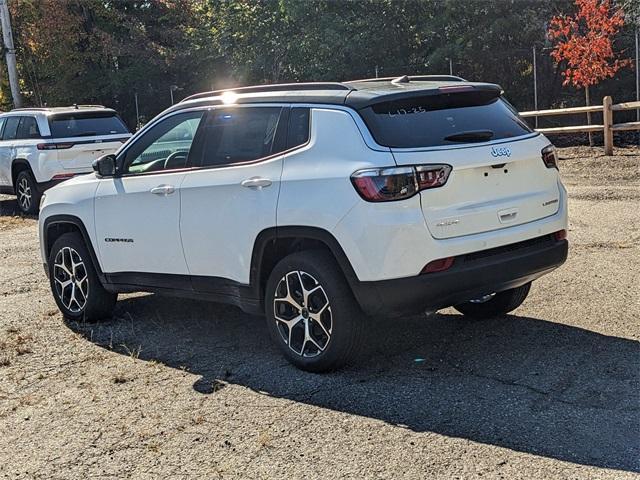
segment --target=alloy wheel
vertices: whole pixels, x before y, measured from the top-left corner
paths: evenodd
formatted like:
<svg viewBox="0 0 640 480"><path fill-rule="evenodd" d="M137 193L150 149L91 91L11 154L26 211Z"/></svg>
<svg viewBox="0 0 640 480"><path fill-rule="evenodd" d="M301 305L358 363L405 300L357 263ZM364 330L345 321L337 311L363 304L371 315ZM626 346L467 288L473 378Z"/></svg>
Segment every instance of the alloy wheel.
<svg viewBox="0 0 640 480"><path fill-rule="evenodd" d="M32 198L32 192L27 178L23 177L18 184L18 200L21 206L24 211L28 211L31 206Z"/></svg>
<svg viewBox="0 0 640 480"><path fill-rule="evenodd" d="M277 329L283 341L296 354L305 357L315 357L325 351L331 339L332 325L332 316L330 303L327 295L321 284L309 273L302 271L290 271L280 280L276 289L273 305Z"/></svg>
<svg viewBox="0 0 640 480"><path fill-rule="evenodd" d="M73 313L78 313L82 311L86 304L89 293L89 284L87 271L84 262L76 250L70 247L65 247L59 250L55 258L53 269L53 276L56 293L64 307Z"/></svg>

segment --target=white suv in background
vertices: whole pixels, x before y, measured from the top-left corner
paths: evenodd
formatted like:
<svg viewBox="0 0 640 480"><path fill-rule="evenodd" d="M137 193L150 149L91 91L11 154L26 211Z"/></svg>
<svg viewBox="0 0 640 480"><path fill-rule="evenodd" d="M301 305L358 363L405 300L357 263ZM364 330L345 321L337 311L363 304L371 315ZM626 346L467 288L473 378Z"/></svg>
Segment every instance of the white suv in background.
<svg viewBox="0 0 640 480"><path fill-rule="evenodd" d="M148 291L227 302L253 314L265 315L271 336L286 357L298 367L315 372L338 368L355 355L367 315L402 316L453 306L468 317L484 318L503 315L517 308L526 298L532 281L560 266L567 259L567 195L559 177L554 148L544 136L531 130L503 98L500 86L445 76L402 77L395 79L262 86L203 93L188 98L157 116L116 153L96 160L94 174L77 177L49 190L43 200L39 226L42 257L55 301L66 317L77 320L94 320L110 316L119 292Z"/></svg>
<svg viewBox="0 0 640 480"><path fill-rule="evenodd" d="M37 212L41 194L48 188L77 174L90 172L93 161L102 155L115 152L131 135L128 129L115 111L101 106L90 105L69 107L16 109L0 115L0 193L16 194L20 211L26 214L33 214Z"/></svg>

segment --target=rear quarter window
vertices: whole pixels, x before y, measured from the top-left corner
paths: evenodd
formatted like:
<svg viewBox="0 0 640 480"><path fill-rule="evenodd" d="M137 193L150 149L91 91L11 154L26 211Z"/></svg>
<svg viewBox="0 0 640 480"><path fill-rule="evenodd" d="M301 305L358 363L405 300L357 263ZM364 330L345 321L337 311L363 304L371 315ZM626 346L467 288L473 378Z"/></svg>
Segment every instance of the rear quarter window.
<svg viewBox="0 0 640 480"><path fill-rule="evenodd" d="M489 93L470 92L434 95L379 103L363 109L360 113L377 143L384 146L399 148L412 148L442 146L510 138L532 133L531 128L521 119L516 111L502 98Z"/></svg>
<svg viewBox="0 0 640 480"><path fill-rule="evenodd" d="M36 139L41 138L39 129L35 118L30 116L22 117L17 130L16 135L16 139Z"/></svg>
<svg viewBox="0 0 640 480"><path fill-rule="evenodd" d="M108 112L104 113L98 112L79 112L77 113L61 114L50 117L49 122L52 137L57 138L61 138L85 136L95 136L119 134L125 134L129 132L123 121L113 112Z"/></svg>

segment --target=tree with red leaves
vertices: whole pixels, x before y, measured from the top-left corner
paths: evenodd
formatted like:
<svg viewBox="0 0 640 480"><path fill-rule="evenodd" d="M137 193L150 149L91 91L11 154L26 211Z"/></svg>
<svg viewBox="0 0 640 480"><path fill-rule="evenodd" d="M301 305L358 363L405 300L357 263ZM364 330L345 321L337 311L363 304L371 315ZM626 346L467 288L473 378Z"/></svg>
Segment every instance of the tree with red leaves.
<svg viewBox="0 0 640 480"><path fill-rule="evenodd" d="M566 68L562 73L565 79L563 84L585 89L586 104L590 106L589 87L598 84L601 80L612 77L622 68L631 64L631 59L622 59L614 52L613 39L624 24L624 14L622 9L612 10L610 0L574 0L579 11L573 16L563 15L553 17L550 22L548 32L549 38L556 43L550 55L558 65L565 61ZM588 123L591 123L590 114L587 114ZM588 138L592 146L591 132Z"/></svg>

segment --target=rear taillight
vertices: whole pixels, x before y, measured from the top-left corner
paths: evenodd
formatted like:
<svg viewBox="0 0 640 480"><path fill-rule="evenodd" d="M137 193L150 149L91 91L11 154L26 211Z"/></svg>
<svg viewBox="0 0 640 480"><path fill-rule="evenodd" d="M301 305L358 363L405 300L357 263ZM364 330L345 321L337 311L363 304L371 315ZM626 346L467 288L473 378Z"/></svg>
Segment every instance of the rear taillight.
<svg viewBox="0 0 640 480"><path fill-rule="evenodd" d="M354 173L351 177L351 179L356 189L363 199L372 202L379 202L399 200L408 198L417 193L418 188L415 171L412 167L402 167L398 168L386 168L361 170Z"/></svg>
<svg viewBox="0 0 640 480"><path fill-rule="evenodd" d="M354 173L351 177L352 182L357 191L364 200L372 202L381 202L403 200L411 197L422 190L439 187L445 184L452 169L451 165L422 165L418 166L381 168L360 170Z"/></svg>
<svg viewBox="0 0 640 480"><path fill-rule="evenodd" d="M559 231L554 232L554 237L557 241L564 240L567 238L567 231L564 229Z"/></svg>
<svg viewBox="0 0 640 480"><path fill-rule="evenodd" d="M463 92L472 91L476 89L472 86L470 85L453 85L451 86L446 86L440 87L439 86L438 91L442 93L450 93Z"/></svg>
<svg viewBox="0 0 640 480"><path fill-rule="evenodd" d="M440 272L448 269L454 264L455 257L449 257L445 258L439 259L429 262L422 270L421 273L431 273Z"/></svg>
<svg viewBox="0 0 640 480"><path fill-rule="evenodd" d="M40 150L51 150L64 149L68 149L74 146L74 143L40 143L38 144L37 145L37 149Z"/></svg>
<svg viewBox="0 0 640 480"><path fill-rule="evenodd" d="M416 171L419 188L421 190L439 187L446 183L450 174L452 167L448 165L422 165L415 167Z"/></svg>
<svg viewBox="0 0 640 480"><path fill-rule="evenodd" d="M52 177L52 180L59 180L68 179L73 177L77 174L73 173L65 173L63 174L57 174Z"/></svg>
<svg viewBox="0 0 640 480"><path fill-rule="evenodd" d="M543 162L547 168L553 168L558 169L557 156L556 149L553 145L549 145L542 149L541 153Z"/></svg>

